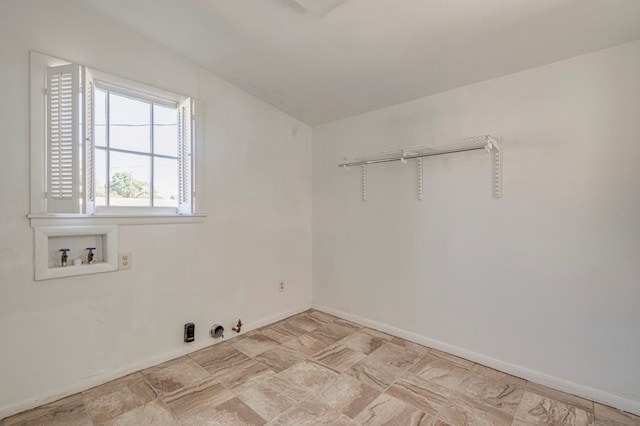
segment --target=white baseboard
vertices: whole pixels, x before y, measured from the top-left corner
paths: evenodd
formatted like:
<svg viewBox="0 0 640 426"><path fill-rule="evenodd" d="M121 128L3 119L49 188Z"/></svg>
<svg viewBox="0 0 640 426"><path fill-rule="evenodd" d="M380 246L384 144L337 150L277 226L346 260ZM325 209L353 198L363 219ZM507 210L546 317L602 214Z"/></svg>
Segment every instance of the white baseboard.
<svg viewBox="0 0 640 426"><path fill-rule="evenodd" d="M220 340L215 341L204 339L202 341L174 350L107 371L102 372L75 382L45 392L35 397L24 400L9 406L0 408L0 419L49 403L133 373L185 355L215 344L223 342ZM302 312L311 308L311 304L306 304L262 319L244 327L244 331L250 331Z"/></svg>
<svg viewBox="0 0 640 426"><path fill-rule="evenodd" d="M437 349L472 361L551 388L608 405L627 412L640 415L640 402L627 399L623 397L533 370L519 366L494 358L401 329L367 318L341 311L325 306L314 304L313 308L356 323L429 347Z"/></svg>

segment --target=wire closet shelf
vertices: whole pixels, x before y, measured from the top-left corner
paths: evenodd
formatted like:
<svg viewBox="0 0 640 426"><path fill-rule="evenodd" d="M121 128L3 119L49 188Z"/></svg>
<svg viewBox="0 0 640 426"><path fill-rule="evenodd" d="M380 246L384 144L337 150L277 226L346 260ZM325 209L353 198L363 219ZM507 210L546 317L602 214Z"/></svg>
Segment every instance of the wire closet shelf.
<svg viewBox="0 0 640 426"><path fill-rule="evenodd" d="M405 147L400 149L382 152L360 157L345 157L343 162L338 165L345 169L354 166L360 166L362 174L362 200L366 202L366 165L398 161L406 164L408 160L416 159L418 167L417 175L418 181L418 199L422 201L422 158L431 156L479 150L484 150L488 153L493 153L493 198L500 198L502 194L502 166L501 139L488 135L483 135L459 139L443 144Z"/></svg>

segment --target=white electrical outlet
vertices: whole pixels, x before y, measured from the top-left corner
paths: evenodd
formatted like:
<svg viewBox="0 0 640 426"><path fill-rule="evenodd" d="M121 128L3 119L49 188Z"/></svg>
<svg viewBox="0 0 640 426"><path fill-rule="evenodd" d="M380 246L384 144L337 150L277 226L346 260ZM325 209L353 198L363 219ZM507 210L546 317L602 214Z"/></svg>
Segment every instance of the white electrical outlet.
<svg viewBox="0 0 640 426"><path fill-rule="evenodd" d="M285 283L284 281L280 281L279 284L279 292L284 292L285 290Z"/></svg>
<svg viewBox="0 0 640 426"><path fill-rule="evenodd" d="M118 269L122 270L125 269L131 269L132 267L132 253L130 252L123 252L118 254Z"/></svg>

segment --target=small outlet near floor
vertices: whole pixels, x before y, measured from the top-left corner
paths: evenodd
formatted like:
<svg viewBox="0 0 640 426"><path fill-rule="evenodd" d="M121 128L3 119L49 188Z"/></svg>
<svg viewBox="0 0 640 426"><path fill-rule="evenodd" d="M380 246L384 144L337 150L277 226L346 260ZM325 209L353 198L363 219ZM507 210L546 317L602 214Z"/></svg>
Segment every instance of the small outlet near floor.
<svg viewBox="0 0 640 426"><path fill-rule="evenodd" d="M131 252L123 252L118 254L118 269L122 270L125 269L131 269L132 267L132 256Z"/></svg>
<svg viewBox="0 0 640 426"><path fill-rule="evenodd" d="M184 342L187 343L193 342L195 339L195 327L194 323L188 323L184 325Z"/></svg>
<svg viewBox="0 0 640 426"><path fill-rule="evenodd" d="M285 283L284 281L280 281L279 284L279 292L284 292L285 290Z"/></svg>

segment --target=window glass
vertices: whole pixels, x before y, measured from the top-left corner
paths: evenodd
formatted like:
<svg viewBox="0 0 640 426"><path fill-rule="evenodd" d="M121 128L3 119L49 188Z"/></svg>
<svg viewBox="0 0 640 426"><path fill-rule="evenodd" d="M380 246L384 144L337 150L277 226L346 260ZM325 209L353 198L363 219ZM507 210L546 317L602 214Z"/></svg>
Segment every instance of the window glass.
<svg viewBox="0 0 640 426"><path fill-rule="evenodd" d="M151 104L145 101L133 99L113 93L109 93L109 144L111 149L112 148L149 153L151 148Z"/></svg>
<svg viewBox="0 0 640 426"><path fill-rule="evenodd" d="M95 152L94 162L95 170L94 168L95 191L95 206L106 206L106 193L107 189L106 187L107 177L106 154L104 150L96 149Z"/></svg>
<svg viewBox="0 0 640 426"><path fill-rule="evenodd" d="M159 157L155 157L154 162L154 206L163 207L178 207L178 159L171 159Z"/></svg>
<svg viewBox="0 0 640 426"><path fill-rule="evenodd" d="M178 157L178 147L177 143L178 133L178 116L176 108L167 107L162 105L154 104L154 115L153 119L154 123L154 154L163 155Z"/></svg>
<svg viewBox="0 0 640 426"><path fill-rule="evenodd" d="M94 98L94 142L95 146L104 147L106 144L106 91L96 88Z"/></svg>
<svg viewBox="0 0 640 426"><path fill-rule="evenodd" d="M141 155L111 151L109 155L109 205L114 206L151 206L151 199L150 195L151 187L151 157L146 155Z"/></svg>

